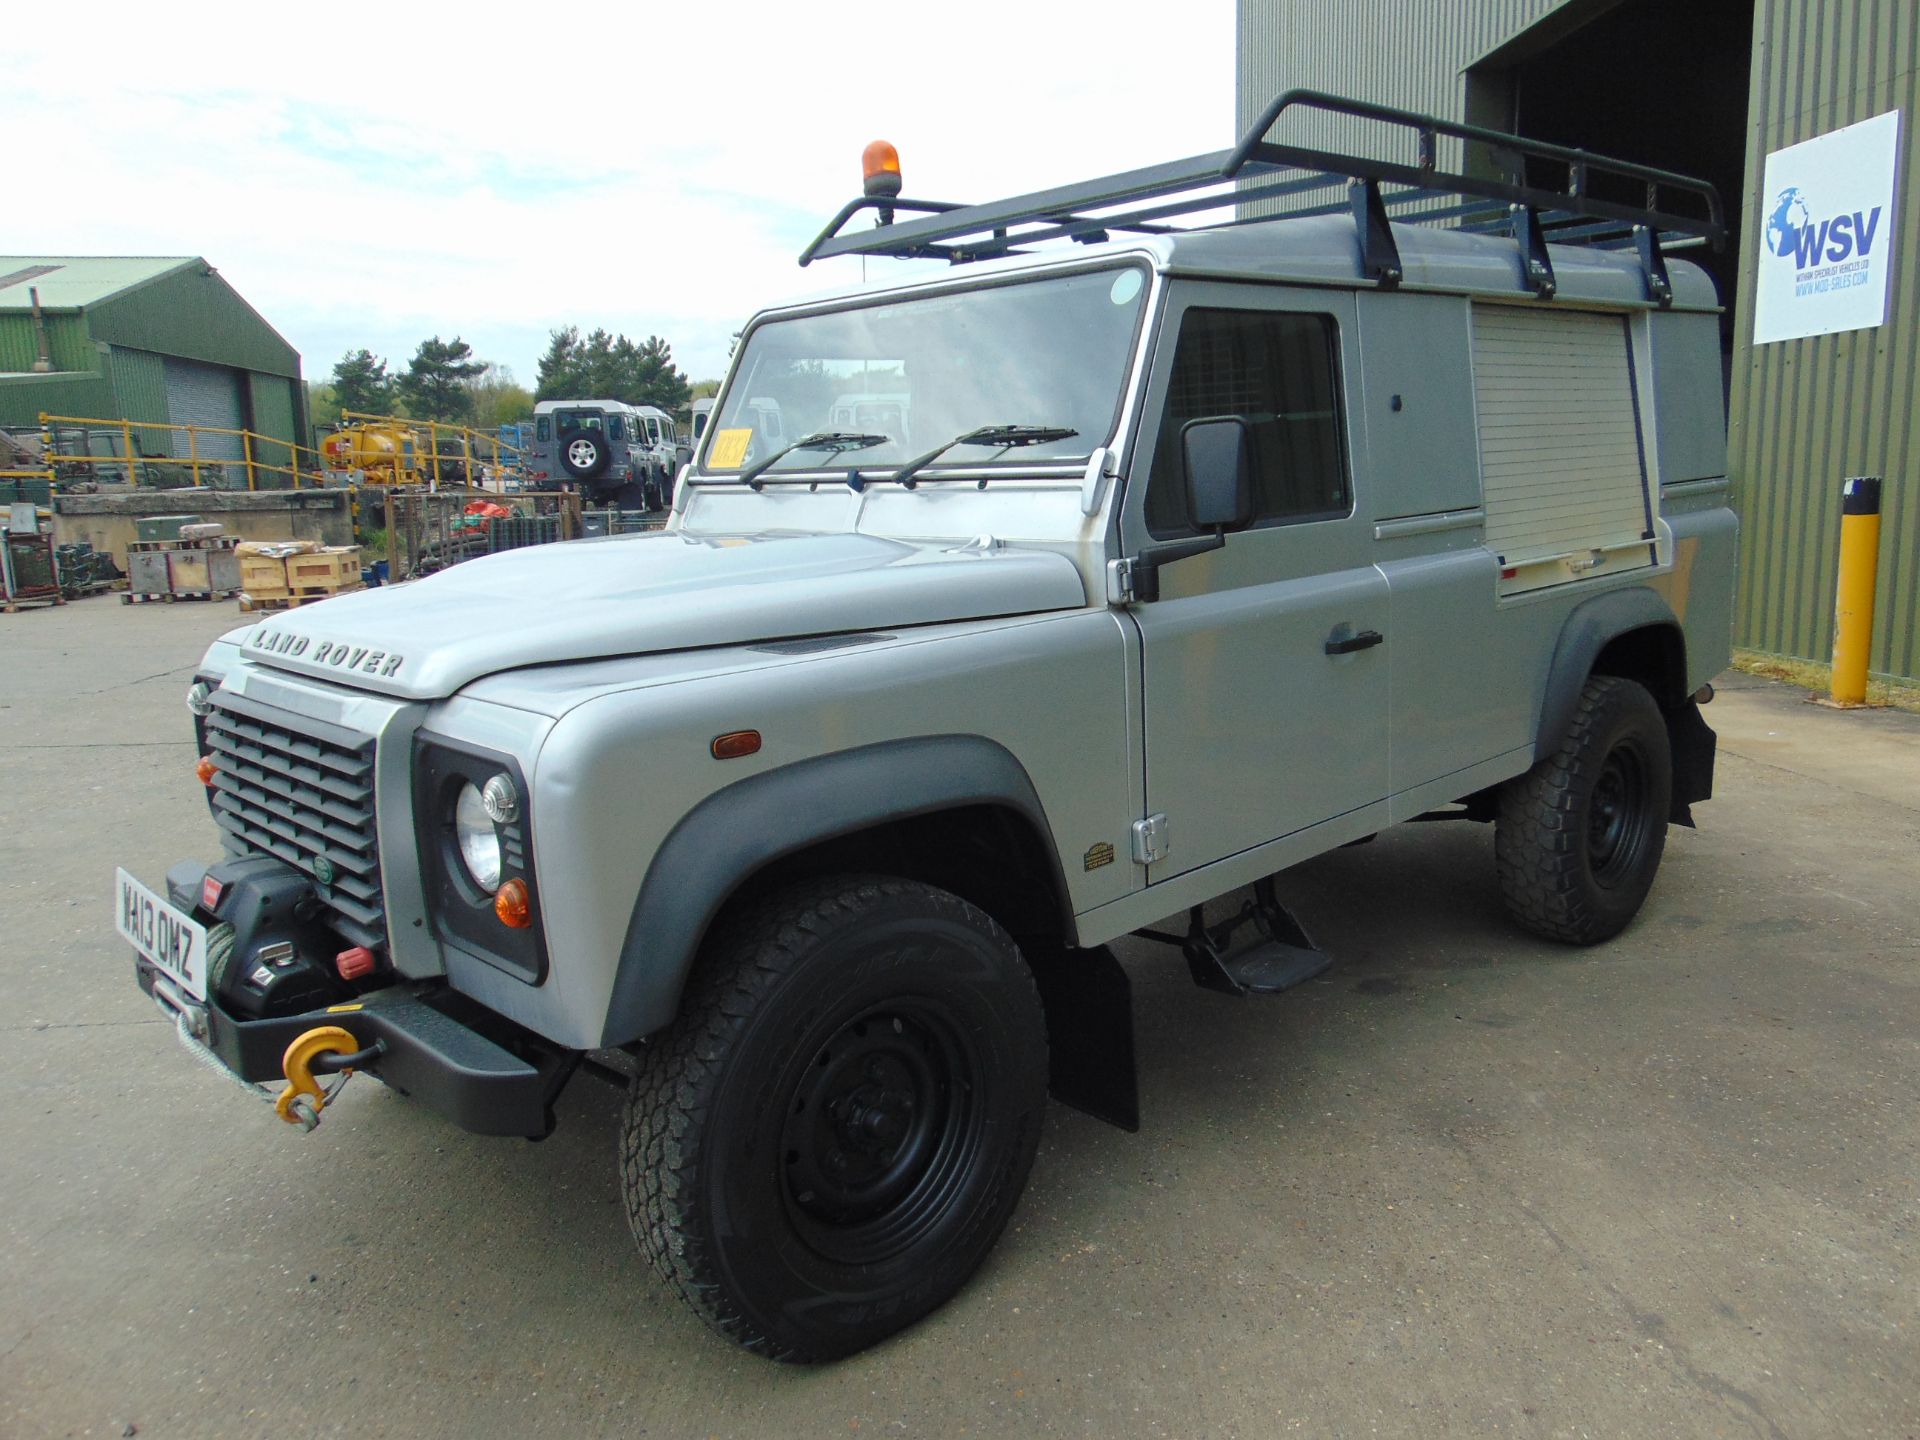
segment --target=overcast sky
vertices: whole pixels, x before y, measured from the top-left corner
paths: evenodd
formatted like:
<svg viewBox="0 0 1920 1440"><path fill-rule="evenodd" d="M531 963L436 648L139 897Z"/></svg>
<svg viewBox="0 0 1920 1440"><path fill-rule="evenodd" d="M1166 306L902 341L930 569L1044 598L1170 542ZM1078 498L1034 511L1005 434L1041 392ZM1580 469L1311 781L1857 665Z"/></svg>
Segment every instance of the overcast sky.
<svg viewBox="0 0 1920 1440"><path fill-rule="evenodd" d="M343 351L364 345L402 365L424 335L461 336L530 385L549 330L566 323L667 338L692 379L719 376L731 333L762 304L861 280L857 258L796 268L795 255L858 185L861 147L880 136L898 145L910 197L987 199L1226 146L1233 142L1233 0L1162 6L991 0L960 6L917 4L530 5L509 22L498 8L251 4L61 6L9 31L0 120L10 160L5 249L20 254L204 255L301 352L307 378L324 380Z"/></svg>

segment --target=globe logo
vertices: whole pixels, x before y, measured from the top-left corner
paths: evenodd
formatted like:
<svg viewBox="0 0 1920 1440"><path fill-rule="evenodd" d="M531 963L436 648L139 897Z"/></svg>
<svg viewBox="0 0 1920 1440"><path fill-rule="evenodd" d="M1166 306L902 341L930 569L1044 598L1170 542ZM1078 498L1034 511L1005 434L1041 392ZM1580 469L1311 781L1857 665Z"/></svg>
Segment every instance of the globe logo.
<svg viewBox="0 0 1920 1440"><path fill-rule="evenodd" d="M1811 225L1811 217L1802 192L1798 187L1790 187L1780 193L1765 228L1765 236L1770 249L1781 258L1796 256L1802 230Z"/></svg>

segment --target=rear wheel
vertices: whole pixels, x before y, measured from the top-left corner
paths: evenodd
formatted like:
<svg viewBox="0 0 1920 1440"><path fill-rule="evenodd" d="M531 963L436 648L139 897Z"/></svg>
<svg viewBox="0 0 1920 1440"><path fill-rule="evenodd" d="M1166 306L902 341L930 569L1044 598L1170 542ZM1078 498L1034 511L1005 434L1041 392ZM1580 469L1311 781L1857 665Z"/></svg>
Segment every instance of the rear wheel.
<svg viewBox="0 0 1920 1440"><path fill-rule="evenodd" d="M1561 746L1500 791L1496 853L1503 898L1513 919L1536 934L1576 944L1594 944L1616 935L1634 918L1650 889L1661 860L1671 802L1671 758L1665 720L1651 695L1639 684L1619 677L1593 676L1587 681Z"/></svg>
<svg viewBox="0 0 1920 1440"><path fill-rule="evenodd" d="M956 1294L995 1242L1019 1198L1037 1147L1046 1095L1047 1051L1039 996L1017 948L991 919L951 894L917 883L873 877L841 877L791 888L753 904L721 925L670 1029L651 1043L627 1105L621 1162L629 1218L643 1252L712 1328L749 1348L786 1361L822 1361L855 1352L910 1324Z"/></svg>

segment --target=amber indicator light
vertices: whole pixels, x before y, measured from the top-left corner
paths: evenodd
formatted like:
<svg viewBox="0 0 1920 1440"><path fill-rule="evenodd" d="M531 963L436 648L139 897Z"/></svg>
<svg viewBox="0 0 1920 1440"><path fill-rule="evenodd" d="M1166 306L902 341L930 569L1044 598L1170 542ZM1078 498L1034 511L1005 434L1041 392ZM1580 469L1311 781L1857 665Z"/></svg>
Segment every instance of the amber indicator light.
<svg viewBox="0 0 1920 1440"><path fill-rule="evenodd" d="M721 735L712 740L711 751L714 758L722 760L749 756L758 752L762 746L762 735L756 730L744 730Z"/></svg>
<svg viewBox="0 0 1920 1440"><path fill-rule="evenodd" d="M521 929L528 928L531 923L530 894L525 880L516 877L508 880L501 886L495 897L494 908L499 921L510 928Z"/></svg>
<svg viewBox="0 0 1920 1440"><path fill-rule="evenodd" d="M201 756L195 764L195 774L202 784L210 788L214 782L216 771L215 762L211 756Z"/></svg>

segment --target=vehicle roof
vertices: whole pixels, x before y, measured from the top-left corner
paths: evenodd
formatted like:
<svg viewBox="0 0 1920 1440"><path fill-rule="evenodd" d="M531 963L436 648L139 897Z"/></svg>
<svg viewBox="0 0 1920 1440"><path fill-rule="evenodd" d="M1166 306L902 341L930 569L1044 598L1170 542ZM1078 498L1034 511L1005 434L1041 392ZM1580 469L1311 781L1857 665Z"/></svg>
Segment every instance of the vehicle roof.
<svg viewBox="0 0 1920 1440"><path fill-rule="evenodd" d="M665 410L649 405L633 405L619 400L595 398L538 401L535 407L535 414L551 414L559 409L584 408L598 408L605 411L668 419L672 418Z"/></svg>
<svg viewBox="0 0 1920 1440"><path fill-rule="evenodd" d="M1356 226L1348 215L1270 219L1230 226L1037 249L1029 253L945 268L934 276L918 270L903 272L898 284L865 285L793 302L789 309L892 290L1142 254L1169 275L1371 289L1378 288L1363 268ZM1535 301L1533 289L1523 280L1520 249L1515 239L1396 221L1391 226L1403 268L1402 289ZM1547 246L1558 287L1555 300L1542 302L1654 308L1636 253L1580 245ZM1714 310L1720 305L1712 280L1700 267L1668 254L1674 310Z"/></svg>

